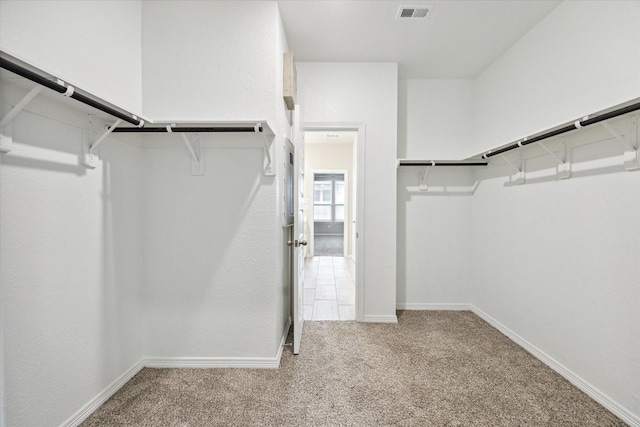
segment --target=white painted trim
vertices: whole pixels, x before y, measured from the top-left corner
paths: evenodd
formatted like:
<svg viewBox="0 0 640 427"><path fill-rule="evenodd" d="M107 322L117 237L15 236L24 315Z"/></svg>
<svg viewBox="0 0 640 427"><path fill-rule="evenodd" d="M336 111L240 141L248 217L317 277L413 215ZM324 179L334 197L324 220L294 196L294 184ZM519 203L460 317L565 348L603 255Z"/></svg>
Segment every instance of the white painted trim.
<svg viewBox="0 0 640 427"><path fill-rule="evenodd" d="M63 423L60 425L65 427L78 426L113 395L118 391L140 371L146 366L144 360L140 360L110 384L103 390Z"/></svg>
<svg viewBox="0 0 640 427"><path fill-rule="evenodd" d="M375 323L398 323L397 316L395 315L364 315L363 318L362 322Z"/></svg>
<svg viewBox="0 0 640 427"><path fill-rule="evenodd" d="M570 382L575 386L615 415L631 426L640 427L640 417L635 415L602 392L559 362L486 313L472 304L471 311L475 314L505 335Z"/></svg>
<svg viewBox="0 0 640 427"><path fill-rule="evenodd" d="M284 346L286 341L288 331L291 325L291 318L289 318L281 339L277 354L273 357L149 357L144 360L144 367L153 368L240 368L263 369L275 369L279 368Z"/></svg>
<svg viewBox="0 0 640 427"><path fill-rule="evenodd" d="M401 310L427 310L432 311L436 310L455 311L468 311L472 310L472 305L468 303L397 303L396 309Z"/></svg>
<svg viewBox="0 0 640 427"><path fill-rule="evenodd" d="M145 367L152 368L241 368L276 369L280 366L278 356L270 358L266 357L150 357L145 360Z"/></svg>

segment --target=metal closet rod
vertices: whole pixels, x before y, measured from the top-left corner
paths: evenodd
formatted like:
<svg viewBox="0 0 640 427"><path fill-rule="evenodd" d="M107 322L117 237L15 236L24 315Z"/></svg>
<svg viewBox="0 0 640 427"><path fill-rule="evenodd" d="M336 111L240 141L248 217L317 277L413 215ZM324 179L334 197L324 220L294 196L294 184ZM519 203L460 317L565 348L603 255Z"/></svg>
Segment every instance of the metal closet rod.
<svg viewBox="0 0 640 427"><path fill-rule="evenodd" d="M582 120L576 120L573 124L567 125L557 129L549 131L531 138L525 138L525 139L511 144L505 147L485 153L482 158L486 159L506 152L524 146L552 137L556 136L597 123L619 116L638 110L640 110L640 102L625 107L619 108L595 117Z"/></svg>
<svg viewBox="0 0 640 427"><path fill-rule="evenodd" d="M399 166L487 166L489 162L485 161L430 161L407 161L399 160Z"/></svg>
<svg viewBox="0 0 640 427"><path fill-rule="evenodd" d="M234 133L251 132L264 132L264 128L260 125L257 129L253 126L235 127L184 127L174 126L170 127L171 131L165 126L163 127L149 127L137 128L127 127L117 128L112 131L114 133L207 133L220 132L229 133L236 132Z"/></svg>
<svg viewBox="0 0 640 427"><path fill-rule="evenodd" d="M139 126L143 125L144 121L131 114L126 114L80 93L69 85L65 86L60 79L53 80L45 76L39 74L3 57L0 57L0 67L29 80L53 90L106 113L134 125Z"/></svg>

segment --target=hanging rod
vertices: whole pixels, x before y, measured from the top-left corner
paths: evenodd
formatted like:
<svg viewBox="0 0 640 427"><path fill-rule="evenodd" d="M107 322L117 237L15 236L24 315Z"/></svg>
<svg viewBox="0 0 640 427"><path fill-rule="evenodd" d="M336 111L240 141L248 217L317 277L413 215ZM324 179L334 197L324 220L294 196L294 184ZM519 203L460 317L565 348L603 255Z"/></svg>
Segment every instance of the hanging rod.
<svg viewBox="0 0 640 427"><path fill-rule="evenodd" d="M138 128L128 127L122 127L114 129L112 133L204 133L223 132L227 133L256 132L264 132L264 128L260 125L256 130L255 126L218 127L187 127L171 126L169 131L166 126L159 127L151 126L149 127Z"/></svg>
<svg viewBox="0 0 640 427"><path fill-rule="evenodd" d="M398 160L398 166L487 166L489 162L480 160L479 161L471 160L456 161L442 160Z"/></svg>
<svg viewBox="0 0 640 427"><path fill-rule="evenodd" d="M78 89L68 84L59 79L52 79L40 73L24 67L21 65L12 57L13 61L7 58L11 56L0 51L0 67L31 81L46 87L66 96L76 100L136 126L143 126L145 121L130 113L124 113L102 103L91 97L79 93Z"/></svg>
<svg viewBox="0 0 640 427"><path fill-rule="evenodd" d="M638 102L627 106L617 109L611 111L592 118L585 118L582 120L577 120L571 124L559 128L554 130L551 130L531 138L526 138L508 145L495 151L491 150L482 155L482 158L487 159L496 155L540 141L552 137L556 136L600 122L632 112L640 109L640 102Z"/></svg>

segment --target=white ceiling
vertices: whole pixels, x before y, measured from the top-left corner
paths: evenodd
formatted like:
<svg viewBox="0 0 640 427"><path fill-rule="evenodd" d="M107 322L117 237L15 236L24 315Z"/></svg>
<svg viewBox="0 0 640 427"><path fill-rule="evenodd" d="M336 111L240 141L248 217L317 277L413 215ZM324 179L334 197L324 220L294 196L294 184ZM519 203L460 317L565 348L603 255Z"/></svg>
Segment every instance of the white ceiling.
<svg viewBox="0 0 640 427"><path fill-rule="evenodd" d="M278 0L290 48L298 62L398 62L400 78L474 78L524 35L561 2L560 0L468 0L398 1L386 0L370 1L348 0L315 1L307 0ZM397 20L396 16L400 6L422 4L434 5L432 12L426 19Z"/></svg>

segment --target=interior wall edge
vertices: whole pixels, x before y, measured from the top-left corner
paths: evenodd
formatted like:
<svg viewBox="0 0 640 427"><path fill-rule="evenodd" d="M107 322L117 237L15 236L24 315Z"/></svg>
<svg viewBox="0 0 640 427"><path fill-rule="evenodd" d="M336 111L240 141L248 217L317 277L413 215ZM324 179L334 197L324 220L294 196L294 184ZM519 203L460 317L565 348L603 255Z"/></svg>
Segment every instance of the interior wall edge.
<svg viewBox="0 0 640 427"><path fill-rule="evenodd" d="M478 307L472 304L471 311L483 320L505 335L510 339L567 380L594 400L628 424L635 427L640 426L640 418L605 394L555 359L497 320Z"/></svg>

